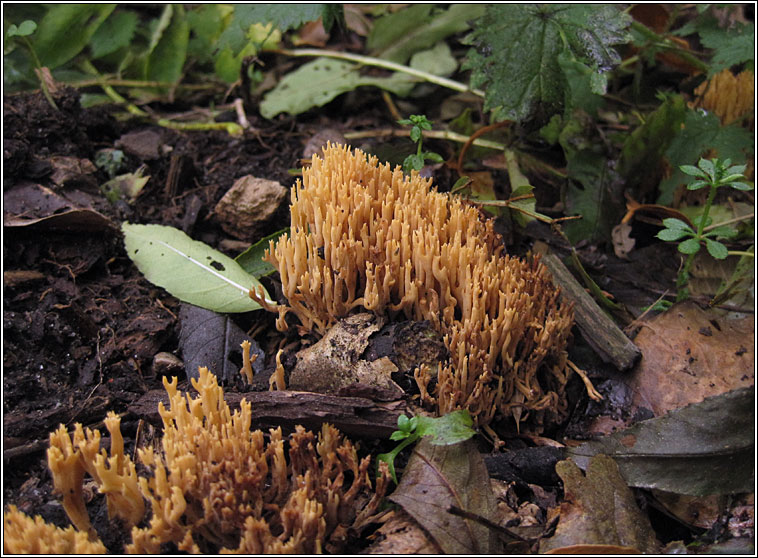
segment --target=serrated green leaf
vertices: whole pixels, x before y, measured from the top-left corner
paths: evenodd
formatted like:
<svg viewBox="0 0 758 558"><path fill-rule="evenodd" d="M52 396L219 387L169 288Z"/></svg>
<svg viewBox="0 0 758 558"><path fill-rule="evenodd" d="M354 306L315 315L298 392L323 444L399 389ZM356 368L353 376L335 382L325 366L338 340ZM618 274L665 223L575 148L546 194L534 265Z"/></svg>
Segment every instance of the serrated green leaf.
<svg viewBox="0 0 758 558"><path fill-rule="evenodd" d="M667 241L676 241L688 235L688 231L683 230L671 229L663 229L657 233L656 237L662 240Z"/></svg>
<svg viewBox="0 0 758 558"><path fill-rule="evenodd" d="M265 250L270 248L270 242L275 241L283 235L289 233L289 227L271 234L261 239L237 256L235 260L245 271L257 279L274 273L276 270L273 265L262 259L264 255Z"/></svg>
<svg viewBox="0 0 758 558"><path fill-rule="evenodd" d="M219 38L218 45L219 49L230 48L234 57L248 44L247 33L251 25L258 23L264 24L271 23L282 32L296 28L307 22L317 20L323 14L324 4L235 4L233 18Z"/></svg>
<svg viewBox="0 0 758 558"><path fill-rule="evenodd" d="M142 225L122 223L126 253L150 282L163 288L181 300L216 312L229 313L246 312L259 309L259 305L249 297L249 288L262 288L260 283L231 258L201 242L195 241L176 228L158 225Z"/></svg>
<svg viewBox="0 0 758 558"><path fill-rule="evenodd" d="M92 36L90 40L90 48L93 58L96 59L112 53L130 44L136 28L138 20L137 13L130 11L116 11L107 18Z"/></svg>
<svg viewBox="0 0 758 558"><path fill-rule="evenodd" d="M673 203L675 189L688 181L685 174L679 170L679 165L688 164L698 159L705 153L715 153L718 157L731 159L742 162L746 160L746 153L752 150L754 144L753 135L742 128L734 125L722 126L717 115L689 109L684 120L684 127L678 132L667 150L665 155L673 171L670 177L661 181L659 185L659 193L656 203L669 206Z"/></svg>
<svg viewBox="0 0 758 558"><path fill-rule="evenodd" d="M717 241L713 240L709 238L705 238L706 249L710 255L716 259L720 260L725 259L728 255L728 251L727 247L723 244Z"/></svg>
<svg viewBox="0 0 758 558"><path fill-rule="evenodd" d="M708 18L705 23L697 29L704 47L715 49L709 67L709 77L714 75L724 69L740 64L754 60L755 46L754 23L743 24L737 22L734 27L727 29L721 28L715 18Z"/></svg>
<svg viewBox="0 0 758 558"><path fill-rule="evenodd" d="M402 96L408 94L417 82L416 78L397 73L387 77L375 77L361 75L358 64L325 58L317 58L283 77L277 86L266 94L260 104L261 114L266 118L272 118L283 111L295 115L315 107L322 106L341 94L355 89L361 86L373 86L382 88Z"/></svg>
<svg viewBox="0 0 758 558"><path fill-rule="evenodd" d="M145 71L146 79L154 81L171 82L176 82L180 79L186 58L189 39L189 26L184 9L181 5L175 5L167 26L161 30L160 36L153 35L154 44L147 59Z"/></svg>
<svg viewBox="0 0 758 558"><path fill-rule="evenodd" d="M700 250L700 242L695 238L691 238L684 241L678 245L678 250L683 253L688 255L696 253Z"/></svg>
<svg viewBox="0 0 758 558"><path fill-rule="evenodd" d="M523 121L538 111L545 121L553 114L560 111L565 99L566 79L558 63L558 55L566 49L576 58L583 61L601 73L609 70L621 60L613 45L627 41L630 18L615 6L608 5L530 4L492 4L487 6L485 15L475 21L473 31L463 41L475 47L469 51L463 69L472 69L471 86L486 90L485 110L493 110L493 118Z"/></svg>
<svg viewBox="0 0 758 558"><path fill-rule="evenodd" d="M33 45L42 65L53 69L69 61L82 51L98 28L102 24L115 8L117 4L53 4L40 22L37 31L34 35Z"/></svg>

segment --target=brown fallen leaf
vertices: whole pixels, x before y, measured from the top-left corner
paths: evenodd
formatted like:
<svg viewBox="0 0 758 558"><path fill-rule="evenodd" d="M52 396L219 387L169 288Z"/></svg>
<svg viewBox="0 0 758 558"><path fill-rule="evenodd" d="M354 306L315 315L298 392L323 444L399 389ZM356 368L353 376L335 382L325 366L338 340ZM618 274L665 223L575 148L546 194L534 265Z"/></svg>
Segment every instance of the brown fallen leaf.
<svg viewBox="0 0 758 558"><path fill-rule="evenodd" d="M658 315L645 323L635 339L635 343L643 353L643 357L628 382L634 393L633 406L649 408L657 416L692 403L701 402L704 398L754 384L754 317L732 318L714 309L704 310L694 302L689 301L675 305L666 312Z"/></svg>
<svg viewBox="0 0 758 558"><path fill-rule="evenodd" d="M603 545L603 547L624 548L624 554L635 548L636 552L653 553L658 551L659 545L648 519L638 507L633 494L619 473L617 463L606 455L597 455L589 462L586 477L573 461L565 460L556 464L556 470L564 483L565 498L560 507L560 519L554 535L541 541L539 547L540 553L562 553L565 549L568 553L579 544L588 549L588 545Z"/></svg>
<svg viewBox="0 0 758 558"><path fill-rule="evenodd" d="M449 508L454 507L484 518L494 517L496 506L485 464L473 441L469 440L458 444L443 446L435 446L427 439L422 439L416 447L403 474L400 484L389 499L400 506L420 524L446 554L491 554L500 552L500 541L493 531L475 521L450 513Z"/></svg>

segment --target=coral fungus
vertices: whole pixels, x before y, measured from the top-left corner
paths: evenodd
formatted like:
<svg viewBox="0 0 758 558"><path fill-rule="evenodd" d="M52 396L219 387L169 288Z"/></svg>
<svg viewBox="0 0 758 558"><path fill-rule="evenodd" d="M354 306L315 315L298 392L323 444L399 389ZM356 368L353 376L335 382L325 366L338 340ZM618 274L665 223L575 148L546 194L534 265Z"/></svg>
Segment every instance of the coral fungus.
<svg viewBox="0 0 758 558"><path fill-rule="evenodd" d="M348 528L361 526L375 513L386 489L386 468L372 492L369 471L370 457L359 460L355 447L334 428L326 423L318 436L300 427L285 440L280 429L270 430L267 437L261 430L251 430L251 404L243 399L240 410L231 413L215 376L202 367L198 379L192 381L200 396L194 397L177 391L177 380L163 382L170 401L169 409L159 404L164 430L159 451L149 447L138 450L139 460L149 473L139 477L134 463L125 453L117 416L111 413L105 423L111 435L111 454L99 449L100 434L76 425L72 438L63 426L50 436L48 458L56 489L64 495L64 506L78 532L61 531L18 516L13 509L5 514L5 523L21 533L49 532L46 539L61 539L38 549L83 549L87 539L95 548L104 549L90 523L82 496L83 476L88 471L106 497L110 517L118 516L131 530L131 542L124 547L128 553L158 553L172 546L185 552L260 553L309 553L341 549ZM146 499L151 513L145 518Z"/></svg>
<svg viewBox="0 0 758 558"><path fill-rule="evenodd" d="M302 330L323 333L339 319L360 308L391 317L429 321L443 335L452 359L434 371L425 368L415 371L422 397L441 414L467 407L480 425L487 425L498 412L519 418L525 409L540 423L546 413L561 417L565 411L566 347L573 321L572 307L559 303L559 293L545 267L535 257L529 261L503 254L503 245L490 220L482 219L478 210L457 197L433 190L429 181L414 173L409 177L359 150L331 145L324 149L322 158L316 155L291 192L291 232L270 245L265 258L278 269L288 305L268 309L279 311L278 328L287 329L286 315L292 311L299 319Z"/></svg>

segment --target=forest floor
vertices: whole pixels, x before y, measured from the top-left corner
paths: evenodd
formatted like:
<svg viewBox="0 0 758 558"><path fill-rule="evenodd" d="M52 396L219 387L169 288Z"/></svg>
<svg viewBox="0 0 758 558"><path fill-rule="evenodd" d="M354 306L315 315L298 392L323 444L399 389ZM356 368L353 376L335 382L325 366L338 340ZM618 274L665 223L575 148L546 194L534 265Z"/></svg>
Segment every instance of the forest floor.
<svg viewBox="0 0 758 558"><path fill-rule="evenodd" d="M4 98L3 360L3 461L4 501L62 526L68 522L53 489L46 461L49 434L61 424L100 427L108 410L119 412L128 450L133 450L141 423L150 418L140 413L140 400L153 390L162 390L162 377L179 374L181 388L188 389L180 347L180 302L145 279L126 254L118 224L123 221L171 225L233 257L258 238L232 238L222 228L213 208L236 179L248 175L273 180L288 188L296 179L289 170L301 168L306 145L318 132L380 129L395 126L378 93L363 94L299 117L271 121L250 115L253 130L238 138L222 132L176 132L133 119L121 120L104 108L80 109L77 92L67 89L56 98L60 111L55 111L41 94L20 94ZM626 305L634 319L672 286L677 270L674 246L657 243L638 247L628 260L620 260L606 247L578 245L580 257L602 287ZM588 418L630 412L624 393L613 403L619 373L595 357L578 331L570 353L606 395L605 412L589 403L577 377L571 383L571 418L544 435L557 439L591 437ZM110 177L92 164L99 149L120 147L128 154L128 172L143 165L150 182L133 202L108 203L98 187ZM252 331L265 354L264 368L270 372L277 347L285 336L275 331L273 314L262 311L233 317L243 330ZM706 529L688 527L651 506L645 507L661 544L678 540L691 541ZM502 230L513 243L508 249L523 255L540 239L564 255L566 245L537 223L523 231ZM407 139L362 139L360 147L388 154L414 148ZM545 522L551 498L536 498L534 489L511 498L514 508L535 501L534 522ZM444 165L434 171L435 185L448 191L458 176ZM387 451L394 445L384 440L364 439L364 451ZM106 520L102 496L93 496L95 525ZM535 443L520 439L504 429L500 433L512 449ZM281 229L285 221L274 219L259 230L259 238ZM431 141L428 146L450 159L452 154L447 143ZM538 206L550 206L552 192L537 190ZM507 181L505 170L489 169L496 184ZM560 487L552 486L553 502L560 501ZM119 541L105 541L113 551L119 551ZM227 385L228 393L241 390L238 385ZM265 283L275 292L275 278ZM482 442L482 452L493 451Z"/></svg>

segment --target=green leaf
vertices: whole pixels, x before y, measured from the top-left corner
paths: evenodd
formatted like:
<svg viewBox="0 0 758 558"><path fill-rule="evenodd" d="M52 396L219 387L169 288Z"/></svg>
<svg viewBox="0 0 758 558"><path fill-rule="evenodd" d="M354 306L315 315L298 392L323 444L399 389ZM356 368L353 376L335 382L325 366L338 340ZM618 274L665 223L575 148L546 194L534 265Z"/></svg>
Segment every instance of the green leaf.
<svg viewBox="0 0 758 558"><path fill-rule="evenodd" d="M138 20L137 14L132 11L116 11L108 17L92 36L90 43L90 48L93 58L96 59L112 53L130 44L136 28Z"/></svg>
<svg viewBox="0 0 758 558"><path fill-rule="evenodd" d="M734 390L673 411L661 417L642 421L629 428L567 450L572 459L581 467L586 467L591 456L604 453L614 458L625 481L632 487L649 488L697 496L749 492L754 488L755 427L754 412L755 390L751 387Z"/></svg>
<svg viewBox="0 0 758 558"><path fill-rule="evenodd" d="M260 104L261 114L266 118L272 118L283 111L295 115L306 111L311 108L325 105L339 95L362 86L376 86L402 96L407 94L418 81L414 78L398 73L385 77L361 76L359 65L348 62L325 58L317 58L283 77L277 86L266 94Z"/></svg>
<svg viewBox="0 0 758 558"><path fill-rule="evenodd" d="M688 235L688 231L684 230L680 230L667 228L662 230L657 233L656 237L662 240L667 241L676 241Z"/></svg>
<svg viewBox="0 0 758 558"><path fill-rule="evenodd" d="M32 35L37 28L37 23L31 20L26 20L17 26L15 24L11 24L8 28L6 32L6 37L8 38L16 36L22 37Z"/></svg>
<svg viewBox="0 0 758 558"><path fill-rule="evenodd" d="M282 32L298 27L306 22L318 20L325 6L321 4L235 4L233 17L228 26L221 35L218 42L218 47L222 50L227 47L231 49L233 55L236 56L248 43L247 33L251 25L258 23L264 24L271 23Z"/></svg>
<svg viewBox="0 0 758 558"><path fill-rule="evenodd" d="M627 181L625 187L632 192L641 192L653 191L660 181L663 167L663 157L675 137L679 134L687 112L686 102L681 95L668 96L660 106L646 118L645 122L630 134L623 145L619 166L619 172Z"/></svg>
<svg viewBox="0 0 758 558"><path fill-rule="evenodd" d="M582 219L567 222L563 227L572 244L584 239L591 241L608 241L613 227L618 223L623 215L624 208L620 192L622 185L620 178L604 155L585 149L572 154L568 160L567 173L570 179L566 194L566 205L567 215L581 215Z"/></svg>
<svg viewBox="0 0 758 558"><path fill-rule="evenodd" d="M675 189L688 181L685 174L679 169L679 165L688 164L698 159L706 152L713 153L722 158L729 158L742 162L746 161L746 152L750 152L754 146L753 134L737 125L721 126L719 118L715 114L694 110L688 110L684 120L684 127L678 131L665 154L672 169L671 176L661 181L658 188L659 193L656 203L669 206L673 203Z"/></svg>
<svg viewBox="0 0 758 558"><path fill-rule="evenodd" d="M702 158L698 161L698 165L702 170L708 178L709 178L714 182L716 177L717 172L713 162L708 159Z"/></svg>
<svg viewBox="0 0 758 558"><path fill-rule="evenodd" d="M675 218L667 218L663 220L663 224L666 228L670 229L679 230L683 230L693 232L690 226L685 222L679 219Z"/></svg>
<svg viewBox="0 0 758 558"><path fill-rule="evenodd" d="M484 13L485 6L480 4L454 4L444 11L439 11L430 4L415 4L403 10L383 16L376 21L367 40L367 48L376 56L402 64L407 63L415 53L426 50L449 36L468 30L470 21Z"/></svg>
<svg viewBox="0 0 758 558"><path fill-rule="evenodd" d="M709 182L704 181L700 180L698 180L687 184L687 189L693 191L701 189L705 187L709 187L711 183Z"/></svg>
<svg viewBox="0 0 758 558"><path fill-rule="evenodd" d="M259 282L232 259L201 242L195 241L178 229L159 225L142 225L123 223L122 228L127 254L150 282L165 289L172 295L183 301L217 312L231 313L252 311L261 307L249 297L248 289L261 287Z"/></svg>
<svg viewBox="0 0 758 558"><path fill-rule="evenodd" d="M694 166L690 165L680 165L679 167L682 172L688 175L703 178L707 178L707 175L700 169Z"/></svg>
<svg viewBox="0 0 758 558"><path fill-rule="evenodd" d="M733 188L738 190L745 191L753 190L753 185L741 182L732 182L728 184L728 185Z"/></svg>
<svg viewBox="0 0 758 558"><path fill-rule="evenodd" d="M566 49L575 58L583 61L598 73L606 72L619 62L620 58L612 45L626 42L629 38L626 30L631 19L617 7L609 5L553 4L489 4L484 16L475 21L473 31L463 41L473 46L462 69L472 69L471 86L486 90L484 110L493 110L495 120L509 119L522 121L537 113L546 120L563 107L567 83L558 61L558 55Z"/></svg>
<svg viewBox="0 0 758 558"><path fill-rule="evenodd" d="M417 143L422 139L422 132L419 126L415 125L411 128L409 135L410 138L412 142Z"/></svg>
<svg viewBox="0 0 758 558"><path fill-rule="evenodd" d="M458 443L471 438L476 432L472 429L473 421L467 410L458 410L439 417L415 416L418 422L416 433L421 436L434 436L431 442L434 445L450 445Z"/></svg>
<svg viewBox="0 0 758 558"><path fill-rule="evenodd" d="M728 255L728 251L727 247L723 244L719 242L706 237L705 240L706 248L708 252L712 257L716 259L721 260L725 259Z"/></svg>
<svg viewBox="0 0 758 558"><path fill-rule="evenodd" d="M444 160L442 156L434 152L423 152L422 154L424 158L425 159L435 163L440 163L444 162Z"/></svg>
<svg viewBox="0 0 758 558"><path fill-rule="evenodd" d="M117 4L53 4L40 22L37 31L34 36L33 44L42 65L52 69L56 68L69 61L82 51L98 28L108 17L115 8Z"/></svg>
<svg viewBox="0 0 758 558"><path fill-rule="evenodd" d="M184 64L186 60L189 37L189 26L184 9L181 5L175 5L167 26L161 30L160 35L154 34L153 39L155 43L151 49L146 64L146 78L153 81L176 82L181 78ZM167 8L172 6L167 4Z"/></svg>
<svg viewBox="0 0 758 558"><path fill-rule="evenodd" d="M678 250L683 253L688 255L697 253L700 249L700 243L698 239L694 238L691 238L684 241L678 245Z"/></svg>
<svg viewBox="0 0 758 558"><path fill-rule="evenodd" d="M710 18L706 25L701 26L698 31L704 46L714 50L709 69L709 77L714 75L724 69L729 68L735 65L753 61L755 50L755 35L753 23L743 24L738 22L732 29L724 29L719 26L715 18Z"/></svg>
<svg viewBox="0 0 758 558"><path fill-rule="evenodd" d="M261 239L237 256L235 260L245 271L257 279L271 274L275 272L276 268L267 261L263 261L264 251L270 248L270 242L278 240L282 235L290 233L288 227L271 234Z"/></svg>
<svg viewBox="0 0 758 558"><path fill-rule="evenodd" d="M444 42L441 41L430 49L419 52L412 56L409 65L411 68L433 74L434 75L446 77L451 75L458 69L458 63L453 55L449 46ZM431 127L423 129L431 129Z"/></svg>
<svg viewBox="0 0 758 558"><path fill-rule="evenodd" d="M706 236L710 236L716 238L723 238L730 239L736 237L739 233L738 229L727 225L725 226L720 226L713 229L706 233Z"/></svg>

